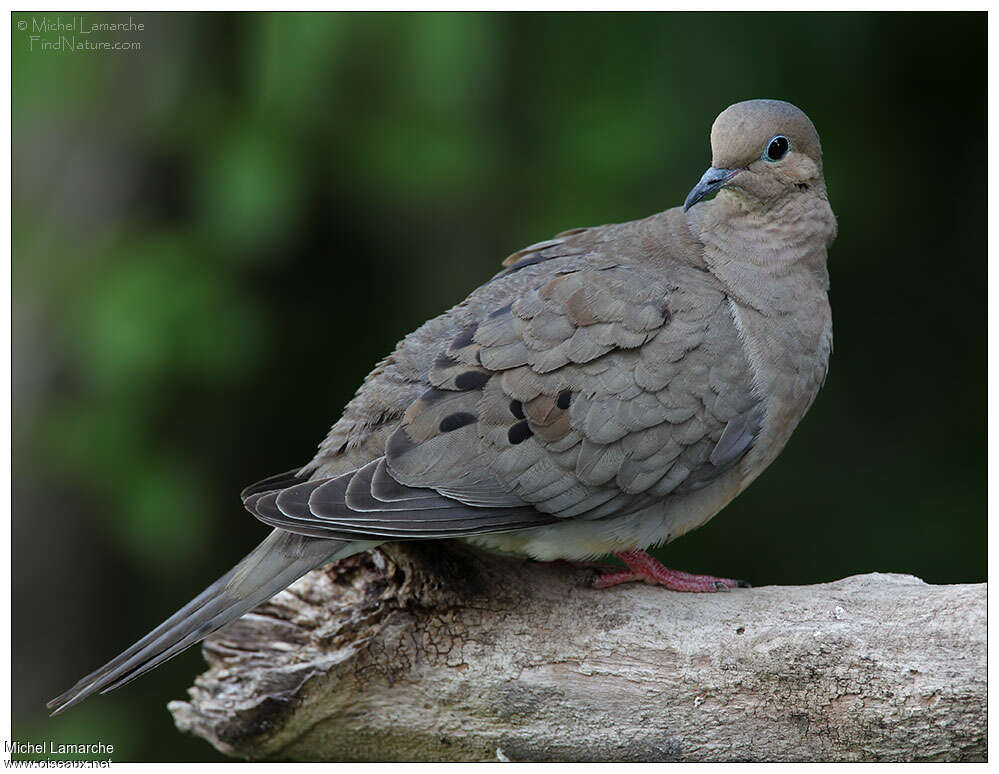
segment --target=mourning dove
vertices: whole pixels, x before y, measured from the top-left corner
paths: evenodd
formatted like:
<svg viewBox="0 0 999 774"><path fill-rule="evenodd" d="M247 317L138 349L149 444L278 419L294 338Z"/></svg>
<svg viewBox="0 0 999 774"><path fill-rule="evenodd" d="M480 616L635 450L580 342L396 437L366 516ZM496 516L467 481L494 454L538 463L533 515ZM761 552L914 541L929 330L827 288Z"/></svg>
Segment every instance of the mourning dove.
<svg viewBox="0 0 999 774"><path fill-rule="evenodd" d="M826 258L837 229L824 184L819 137L807 115L785 101L753 100L732 105L720 114L711 128L712 164L681 206L634 222L571 230L510 255L503 270L450 310L411 333L371 372L307 465L251 486L241 494L246 509L275 530L232 570L136 644L49 703L55 713L128 682L246 613L312 569L389 541L458 538L483 548L543 560L581 560L614 552L628 568L597 579L598 587L639 579L686 591L707 591L741 585L735 580L685 574L662 566L643 550L674 539L712 518L774 460L815 398L825 378L832 342Z"/></svg>

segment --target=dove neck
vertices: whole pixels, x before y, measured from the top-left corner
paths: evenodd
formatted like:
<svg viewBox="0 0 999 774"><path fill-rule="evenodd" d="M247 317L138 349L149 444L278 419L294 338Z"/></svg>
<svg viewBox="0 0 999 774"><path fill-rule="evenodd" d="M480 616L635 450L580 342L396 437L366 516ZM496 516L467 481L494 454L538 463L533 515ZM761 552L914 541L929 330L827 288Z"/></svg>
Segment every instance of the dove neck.
<svg viewBox="0 0 999 774"><path fill-rule="evenodd" d="M795 196L774 206L746 206L745 197L723 193L703 207L694 207L688 212L690 230L703 246L703 260L708 271L721 283L730 299L731 312L742 337L761 392L768 397L765 429L744 467L748 482L774 459L814 399L826 375L832 344L832 323L828 297L829 278L826 266L827 247L835 236L835 218L824 195Z"/></svg>
<svg viewBox="0 0 999 774"><path fill-rule="evenodd" d="M688 212L688 223L692 234L703 246L703 258L708 269L723 284L732 297L766 315L788 313L801 308L795 299L805 295L825 296L828 289L827 248L837 234L835 218L825 196L816 194L787 197L771 205L761 204L735 192L725 190L713 200Z"/></svg>

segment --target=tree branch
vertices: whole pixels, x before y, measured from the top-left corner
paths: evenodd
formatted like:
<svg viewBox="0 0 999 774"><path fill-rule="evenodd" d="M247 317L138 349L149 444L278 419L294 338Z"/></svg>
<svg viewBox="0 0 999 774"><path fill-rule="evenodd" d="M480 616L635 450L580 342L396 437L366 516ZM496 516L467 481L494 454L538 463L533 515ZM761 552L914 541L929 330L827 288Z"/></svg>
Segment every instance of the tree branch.
<svg viewBox="0 0 999 774"><path fill-rule="evenodd" d="M210 668L189 691L191 700L169 704L179 729L202 736L226 755L256 759L338 760L727 761L852 760L986 760L986 584L931 586L909 575L871 574L808 587L766 587L706 595L680 594L636 583L602 591L587 587L591 573L571 566L546 565L484 555L456 545L397 544L313 572L251 614L209 639L204 649Z"/></svg>

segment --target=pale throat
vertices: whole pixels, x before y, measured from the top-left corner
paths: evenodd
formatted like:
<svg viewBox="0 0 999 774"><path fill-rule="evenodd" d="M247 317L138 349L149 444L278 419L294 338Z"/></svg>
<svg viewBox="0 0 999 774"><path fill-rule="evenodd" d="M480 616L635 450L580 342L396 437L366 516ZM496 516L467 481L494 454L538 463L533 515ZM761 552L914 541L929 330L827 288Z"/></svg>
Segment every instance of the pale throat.
<svg viewBox="0 0 999 774"><path fill-rule="evenodd" d="M826 265L827 247L836 235L835 217L822 191L801 195L790 195L773 205L764 207L743 192L724 189L714 200L688 213L691 230L703 244L705 261L709 269L722 283L736 301L767 316L792 312L801 307L794 299L802 294L825 297L830 282Z"/></svg>

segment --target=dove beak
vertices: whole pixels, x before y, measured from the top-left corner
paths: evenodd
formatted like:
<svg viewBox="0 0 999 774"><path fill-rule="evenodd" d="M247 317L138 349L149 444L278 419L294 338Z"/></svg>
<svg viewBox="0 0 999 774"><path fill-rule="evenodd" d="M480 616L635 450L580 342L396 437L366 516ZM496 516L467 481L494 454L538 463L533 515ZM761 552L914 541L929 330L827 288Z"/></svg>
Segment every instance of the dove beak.
<svg viewBox="0 0 999 774"><path fill-rule="evenodd" d="M746 168L728 169L709 167L695 187L690 192L686 198L683 207L685 211L704 198L718 191L737 175Z"/></svg>

